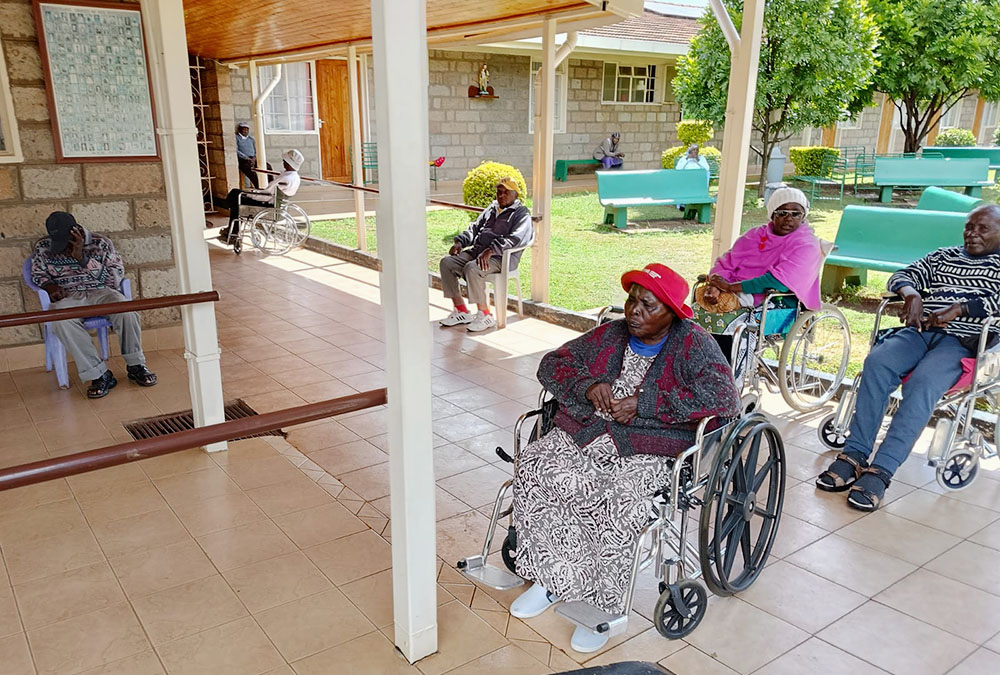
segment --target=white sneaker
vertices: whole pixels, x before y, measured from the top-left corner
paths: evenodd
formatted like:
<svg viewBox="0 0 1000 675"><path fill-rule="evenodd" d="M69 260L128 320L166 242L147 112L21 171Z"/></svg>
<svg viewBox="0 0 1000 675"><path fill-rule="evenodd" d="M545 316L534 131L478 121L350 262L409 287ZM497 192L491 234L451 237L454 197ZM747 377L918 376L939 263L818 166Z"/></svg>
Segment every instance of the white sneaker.
<svg viewBox="0 0 1000 675"><path fill-rule="evenodd" d="M582 653L587 653L594 652L605 646L609 639L609 633L598 633L581 626L577 626L571 638L571 648L576 651Z"/></svg>
<svg viewBox="0 0 1000 675"><path fill-rule="evenodd" d="M530 588L515 599L510 608L511 615L517 618L524 619L531 618L539 615L559 600L538 583L534 583Z"/></svg>
<svg viewBox="0 0 1000 675"><path fill-rule="evenodd" d="M474 317L469 313L454 309L447 317L439 321L439 325L446 327L450 327L462 324L468 324L473 322Z"/></svg>
<svg viewBox="0 0 1000 675"><path fill-rule="evenodd" d="M486 314L482 312L478 312L467 328L468 332L480 332L496 326L496 318L491 314Z"/></svg>

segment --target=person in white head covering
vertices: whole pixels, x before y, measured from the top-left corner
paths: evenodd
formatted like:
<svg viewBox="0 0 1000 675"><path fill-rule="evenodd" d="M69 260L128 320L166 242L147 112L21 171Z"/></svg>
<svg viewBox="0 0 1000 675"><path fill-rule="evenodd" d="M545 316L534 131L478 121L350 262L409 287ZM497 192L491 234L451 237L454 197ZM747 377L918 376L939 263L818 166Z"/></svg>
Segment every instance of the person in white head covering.
<svg viewBox="0 0 1000 675"><path fill-rule="evenodd" d="M291 149L282 154L284 171L268 183L264 188L256 190L246 190L234 189L229 192L226 202L229 213L229 225L221 230L218 236L219 240L228 243L234 222L238 220L241 204L256 206L273 206L278 190L284 198L289 198L295 195L301 184L301 178L298 171L304 161L304 157L298 149Z"/></svg>

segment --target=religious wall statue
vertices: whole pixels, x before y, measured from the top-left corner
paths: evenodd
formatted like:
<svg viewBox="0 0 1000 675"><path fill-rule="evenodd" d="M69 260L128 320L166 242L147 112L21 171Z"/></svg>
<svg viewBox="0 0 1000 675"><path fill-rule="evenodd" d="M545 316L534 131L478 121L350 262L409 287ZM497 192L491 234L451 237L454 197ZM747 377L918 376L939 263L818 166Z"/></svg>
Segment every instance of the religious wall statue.
<svg viewBox="0 0 1000 675"><path fill-rule="evenodd" d="M478 80L480 95L485 95L489 93L488 85L489 83L489 71L485 62L480 69Z"/></svg>

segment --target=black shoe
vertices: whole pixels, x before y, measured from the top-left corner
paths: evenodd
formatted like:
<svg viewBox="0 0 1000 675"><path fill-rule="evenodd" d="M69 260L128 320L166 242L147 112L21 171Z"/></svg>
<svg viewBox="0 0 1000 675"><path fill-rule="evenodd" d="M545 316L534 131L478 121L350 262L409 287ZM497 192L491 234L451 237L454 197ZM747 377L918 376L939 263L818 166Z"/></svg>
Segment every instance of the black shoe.
<svg viewBox="0 0 1000 675"><path fill-rule="evenodd" d="M113 374L110 370L106 370L104 374L99 378L91 381L91 384L87 391L88 398L96 399L105 397L110 391L113 388L117 385L117 381Z"/></svg>
<svg viewBox="0 0 1000 675"><path fill-rule="evenodd" d="M128 366L127 371L128 379L143 387L151 387L158 383L156 375L147 369L145 365L140 364L133 366Z"/></svg>

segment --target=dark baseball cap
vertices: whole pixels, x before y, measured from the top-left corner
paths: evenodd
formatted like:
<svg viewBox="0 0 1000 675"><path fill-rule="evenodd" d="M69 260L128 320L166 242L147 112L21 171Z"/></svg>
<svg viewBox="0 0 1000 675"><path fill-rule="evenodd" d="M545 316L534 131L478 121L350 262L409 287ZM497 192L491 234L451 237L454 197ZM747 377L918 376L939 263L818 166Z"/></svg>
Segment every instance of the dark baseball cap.
<svg viewBox="0 0 1000 675"><path fill-rule="evenodd" d="M72 229L78 224L73 215L67 212L57 211L50 214L46 221L46 227L51 243L50 248L50 252L55 253L61 253L67 246Z"/></svg>

